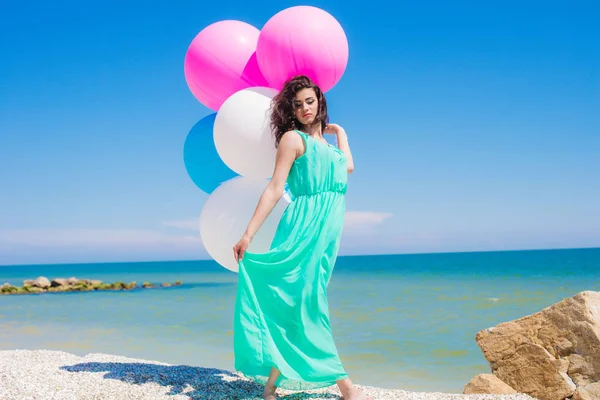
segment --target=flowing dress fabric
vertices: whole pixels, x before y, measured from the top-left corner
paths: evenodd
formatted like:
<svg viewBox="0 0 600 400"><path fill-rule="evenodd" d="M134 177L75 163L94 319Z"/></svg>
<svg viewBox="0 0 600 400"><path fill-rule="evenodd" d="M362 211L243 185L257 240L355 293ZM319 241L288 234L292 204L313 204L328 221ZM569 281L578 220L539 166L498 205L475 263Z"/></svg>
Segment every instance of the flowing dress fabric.
<svg viewBox="0 0 600 400"><path fill-rule="evenodd" d="M246 252L239 262L239 275L234 317L234 347L235 369L249 378L265 385L272 367L279 369L281 374L276 383L277 387L293 390L312 389L334 385L335 381L347 377L336 348L330 325L327 295L326 291L337 257L344 218L347 183L347 157L338 147L324 143L298 131L305 144L305 153L296 159L290 171L287 183L294 198L282 215L269 251L262 253Z"/></svg>

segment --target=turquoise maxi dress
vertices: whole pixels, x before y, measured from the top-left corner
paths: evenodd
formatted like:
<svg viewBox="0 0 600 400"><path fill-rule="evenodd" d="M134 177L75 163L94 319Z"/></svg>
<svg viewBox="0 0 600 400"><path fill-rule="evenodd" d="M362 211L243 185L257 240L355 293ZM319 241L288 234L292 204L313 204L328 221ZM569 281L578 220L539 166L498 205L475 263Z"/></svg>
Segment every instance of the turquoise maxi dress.
<svg viewBox="0 0 600 400"><path fill-rule="evenodd" d="M265 385L272 367L279 369L281 374L276 383L277 387L293 390L302 390L330 386L347 377L335 345L330 324L327 295L326 291L337 256L343 226L347 185L347 157L338 147L321 142L302 132L296 131L305 141L305 153L296 159L290 171L287 182L294 198L282 215L269 251L262 253L246 252L239 262L239 276L234 318L234 345L235 369L251 379Z"/></svg>

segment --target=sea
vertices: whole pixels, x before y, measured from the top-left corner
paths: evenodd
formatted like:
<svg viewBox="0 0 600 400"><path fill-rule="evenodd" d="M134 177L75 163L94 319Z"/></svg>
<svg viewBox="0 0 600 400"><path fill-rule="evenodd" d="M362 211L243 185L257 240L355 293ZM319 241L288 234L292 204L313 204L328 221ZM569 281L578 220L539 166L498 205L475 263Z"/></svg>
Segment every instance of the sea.
<svg viewBox="0 0 600 400"><path fill-rule="evenodd" d="M537 312L561 300L586 290L600 291L600 248L574 249L357 256L339 256L328 289L331 323L340 357L351 379L357 384L414 391L460 393L473 376L491 370L474 338L478 331ZM82 356L89 353L106 353L191 366L234 369L232 320L238 275L209 260L81 264L0 266L0 283L22 284L24 279L69 277L143 283L183 282L181 286L116 291L0 296L0 350L29 349L61 350Z"/></svg>

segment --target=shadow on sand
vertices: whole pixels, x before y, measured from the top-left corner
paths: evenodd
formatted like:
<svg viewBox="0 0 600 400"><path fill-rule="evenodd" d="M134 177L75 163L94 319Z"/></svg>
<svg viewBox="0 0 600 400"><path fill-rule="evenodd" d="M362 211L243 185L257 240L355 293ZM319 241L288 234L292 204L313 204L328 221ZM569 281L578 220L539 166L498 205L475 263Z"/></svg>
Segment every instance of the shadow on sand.
<svg viewBox="0 0 600 400"><path fill-rule="evenodd" d="M262 399L263 387L257 383L241 378L237 375L225 370L180 365L176 366L141 363L89 362L60 367L63 370L74 373L81 372L93 372L98 373L105 372L104 378L118 380L132 385L136 384L153 383L170 387L169 395L184 395L193 400L247 400ZM277 397L281 400L322 399L341 399L338 395L330 394L314 394L303 392L297 392L293 394Z"/></svg>

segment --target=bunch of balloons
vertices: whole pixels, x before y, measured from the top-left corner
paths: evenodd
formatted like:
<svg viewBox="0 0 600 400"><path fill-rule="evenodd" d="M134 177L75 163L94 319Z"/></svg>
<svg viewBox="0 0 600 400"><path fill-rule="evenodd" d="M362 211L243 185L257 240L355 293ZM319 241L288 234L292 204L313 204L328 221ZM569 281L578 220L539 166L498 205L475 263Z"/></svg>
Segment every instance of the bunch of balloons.
<svg viewBox="0 0 600 400"><path fill-rule="evenodd" d="M199 32L188 47L184 62L184 75L189 88L198 101L215 112L203 118L190 130L184 145L184 162L189 176L198 187L209 195L200 215L200 236L209 255L224 267L235 272L238 268L233 256L232 247L239 240L252 216L260 197L274 170L276 150L270 126L271 101L286 81L296 75L307 75L325 92L334 87L345 71L348 60L348 42L344 31L338 21L324 10L310 6L297 6L282 10L270 18L261 30L243 21L225 20L213 23ZM282 213L290 202L290 196L286 192L252 241L248 251L259 252L268 250Z"/></svg>

